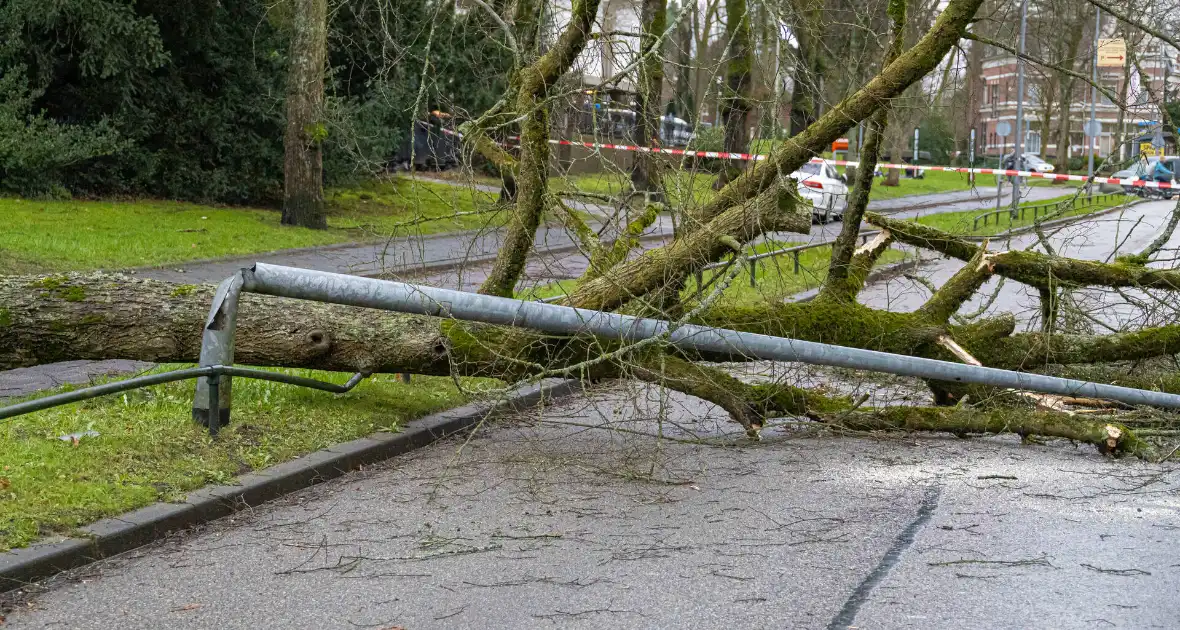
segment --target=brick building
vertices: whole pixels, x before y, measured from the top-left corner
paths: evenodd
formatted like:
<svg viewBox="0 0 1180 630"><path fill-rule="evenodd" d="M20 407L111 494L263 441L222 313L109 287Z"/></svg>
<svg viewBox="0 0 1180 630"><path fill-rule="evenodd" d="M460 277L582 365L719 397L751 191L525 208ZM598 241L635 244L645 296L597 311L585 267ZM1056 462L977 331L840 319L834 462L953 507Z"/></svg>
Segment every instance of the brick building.
<svg viewBox="0 0 1180 630"><path fill-rule="evenodd" d="M1141 52L1140 62L1145 76L1135 79L1133 70L1126 99L1131 105L1124 115L1123 134L1117 133L1119 109L1109 98L1099 93L1096 107L1096 117L1103 127L1098 140L1096 157L1107 157L1113 149L1123 158L1135 149L1114 147L1120 136L1132 139L1159 119L1158 107L1151 102L1142 83L1149 81L1158 95L1166 77L1169 89L1168 100L1174 99L1176 79L1174 70L1175 56L1170 61L1162 57L1158 46L1152 45ZM1015 130L1017 101L1017 61L1015 56L1006 53L984 58L979 94L975 99L977 145L979 154L994 157L1014 151L1015 131L1003 138L996 133L997 122L1006 121ZM1026 66L1024 114L1026 134L1025 150L1048 158L1058 156L1057 135L1059 108L1055 105L1046 125L1044 106L1039 94L1041 81L1030 65ZM1070 113L1070 141L1065 150L1068 157L1086 156L1090 146L1082 128L1090 117L1091 85L1080 80L1075 82ZM1116 95L1120 93L1124 75L1124 68L1099 68L1099 83ZM1087 62L1079 71L1089 75L1091 66Z"/></svg>

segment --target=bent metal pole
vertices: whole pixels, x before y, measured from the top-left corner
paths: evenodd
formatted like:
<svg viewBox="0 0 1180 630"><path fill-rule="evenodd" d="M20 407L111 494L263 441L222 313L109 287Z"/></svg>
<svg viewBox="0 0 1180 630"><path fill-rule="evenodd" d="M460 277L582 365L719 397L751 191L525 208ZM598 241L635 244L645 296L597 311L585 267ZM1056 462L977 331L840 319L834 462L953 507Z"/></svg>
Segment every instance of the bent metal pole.
<svg viewBox="0 0 1180 630"><path fill-rule="evenodd" d="M258 263L225 283L213 306L203 343L218 345L219 352L202 353L202 358L231 366L233 349L232 331L225 331L236 315L238 279L242 291L270 295L526 328L545 332L570 335L584 334L626 342L664 335L671 345L719 356L798 362L874 371L937 380L979 384L1064 395L1098 398L1139 405L1180 408L1180 395L1096 383L839 346L696 325L675 326L666 321L635 317L621 314L470 293L382 280Z"/></svg>

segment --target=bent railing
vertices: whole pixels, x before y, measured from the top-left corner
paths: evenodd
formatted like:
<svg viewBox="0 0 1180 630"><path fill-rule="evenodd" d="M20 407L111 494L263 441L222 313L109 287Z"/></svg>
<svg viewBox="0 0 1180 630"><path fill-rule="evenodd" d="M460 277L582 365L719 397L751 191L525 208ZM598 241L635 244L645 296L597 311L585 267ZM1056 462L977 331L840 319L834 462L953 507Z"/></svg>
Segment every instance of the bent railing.
<svg viewBox="0 0 1180 630"><path fill-rule="evenodd" d="M258 263L221 282L205 322L200 357L200 366L77 390L0 408L0 419L112 393L184 379L198 379L191 415L214 435L230 420L233 376L276 381L338 393L348 391L367 375L358 372L343 386L295 376L233 366L235 327L240 295L245 292L523 328L564 335L588 334L607 340L634 342L658 336L676 348L694 350L719 359L753 359L797 362L867 370L935 380L970 383L1063 395L1107 399L1131 404L1180 409L1180 395L951 362L688 324L681 325L667 321L409 284L399 282Z"/></svg>

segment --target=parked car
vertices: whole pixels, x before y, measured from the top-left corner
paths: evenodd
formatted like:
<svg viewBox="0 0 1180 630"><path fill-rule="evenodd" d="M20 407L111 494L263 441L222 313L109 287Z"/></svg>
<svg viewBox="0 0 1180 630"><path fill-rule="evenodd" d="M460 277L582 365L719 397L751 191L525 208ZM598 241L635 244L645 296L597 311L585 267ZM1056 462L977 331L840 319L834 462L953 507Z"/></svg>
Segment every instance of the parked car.
<svg viewBox="0 0 1180 630"><path fill-rule="evenodd" d="M1159 156L1149 156L1146 161L1141 160L1129 168L1121 170L1110 176L1114 178L1125 179L1150 179L1150 174L1159 160ZM1126 184L1116 184L1104 183L1099 188L1100 192L1108 193L1122 191L1128 194L1134 194L1146 197L1147 191L1145 187ZM1173 182L1175 182L1175 176L1180 168L1180 157L1174 156L1164 156L1164 166L1173 172ZM1168 198L1173 197L1173 191L1166 191L1162 196Z"/></svg>
<svg viewBox="0 0 1180 630"><path fill-rule="evenodd" d="M661 120L660 130L659 134L661 145L679 147L687 146L694 136L692 128L688 122L670 114L664 116Z"/></svg>
<svg viewBox="0 0 1180 630"><path fill-rule="evenodd" d="M845 177L839 174L833 164L808 162L790 176L798 181L798 190L803 199L811 203L814 222L822 224L831 221L842 221L848 198L848 188Z"/></svg>
<svg viewBox="0 0 1180 630"><path fill-rule="evenodd" d="M1021 162L1018 166L1014 164L1013 155L1009 154L1005 155L1002 161L1002 168L1010 170L1020 170L1037 172L1042 173L1049 173L1054 171L1055 167L1044 160L1034 153L1023 153Z"/></svg>

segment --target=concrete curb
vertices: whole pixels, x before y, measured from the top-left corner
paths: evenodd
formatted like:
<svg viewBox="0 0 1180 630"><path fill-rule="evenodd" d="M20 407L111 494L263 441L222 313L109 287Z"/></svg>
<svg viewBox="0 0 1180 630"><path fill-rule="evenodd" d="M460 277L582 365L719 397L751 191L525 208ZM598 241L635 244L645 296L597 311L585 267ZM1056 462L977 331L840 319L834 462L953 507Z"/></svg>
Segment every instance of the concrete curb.
<svg viewBox="0 0 1180 630"><path fill-rule="evenodd" d="M101 520L80 529L90 538L72 538L62 541L41 543L0 554L0 593L18 589L31 583L156 541L175 531L207 522L340 476L362 466L391 458L472 428L486 418L556 400L576 393L581 386L577 381L567 380L554 383L524 386L499 402L471 404L434 414L409 423L405 430L395 434L382 432L327 448L269 468L237 477L237 485L209 486L191 492L184 503L158 503L115 517Z"/></svg>

